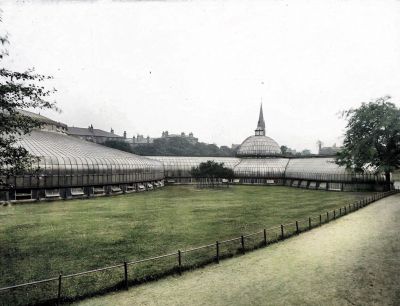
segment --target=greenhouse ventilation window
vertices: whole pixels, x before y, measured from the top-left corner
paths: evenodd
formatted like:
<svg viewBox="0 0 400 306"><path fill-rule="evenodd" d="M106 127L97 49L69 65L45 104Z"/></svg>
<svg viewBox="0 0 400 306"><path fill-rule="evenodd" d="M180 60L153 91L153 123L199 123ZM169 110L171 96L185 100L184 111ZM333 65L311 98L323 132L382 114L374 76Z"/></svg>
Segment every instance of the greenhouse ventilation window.
<svg viewBox="0 0 400 306"><path fill-rule="evenodd" d="M93 187L93 194L97 195L102 194L106 193L105 192L104 187Z"/></svg>
<svg viewBox="0 0 400 306"><path fill-rule="evenodd" d="M16 190L15 196L15 200L21 201L22 200L28 200L32 199L32 191L31 189L29 190Z"/></svg>
<svg viewBox="0 0 400 306"><path fill-rule="evenodd" d="M121 192L122 191L120 187L118 186L113 186L112 185L111 190L113 193Z"/></svg>
<svg viewBox="0 0 400 306"><path fill-rule="evenodd" d="M85 194L83 188L71 188L71 195L74 196L78 196L83 195Z"/></svg>
<svg viewBox="0 0 400 306"><path fill-rule="evenodd" d="M45 197L47 198L51 198L60 197L60 193L59 189L46 189L45 192Z"/></svg>

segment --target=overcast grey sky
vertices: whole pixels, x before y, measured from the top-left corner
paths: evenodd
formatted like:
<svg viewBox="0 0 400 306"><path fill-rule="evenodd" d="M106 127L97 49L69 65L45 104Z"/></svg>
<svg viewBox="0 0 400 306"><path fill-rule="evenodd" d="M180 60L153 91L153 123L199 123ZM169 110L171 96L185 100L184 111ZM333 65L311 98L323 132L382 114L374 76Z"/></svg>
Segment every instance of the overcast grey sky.
<svg viewBox="0 0 400 306"><path fill-rule="evenodd" d="M316 142L319 138L327 145L340 142L345 122L336 115L340 110L358 106L361 102L389 94L396 103L400 102L400 1L113 1L24 1L18 2L2 1L3 26L10 35L8 66L19 71L34 66L38 72L54 76L49 85L56 87L58 91L54 97L63 113L43 113L70 125L108 129L112 127L120 136L126 129L129 137L137 133L159 137L164 129L171 133L192 132L202 141L224 145L241 142L248 136L253 134L256 127L260 102L262 96L267 135L278 142L298 150L306 148L316 150Z"/></svg>

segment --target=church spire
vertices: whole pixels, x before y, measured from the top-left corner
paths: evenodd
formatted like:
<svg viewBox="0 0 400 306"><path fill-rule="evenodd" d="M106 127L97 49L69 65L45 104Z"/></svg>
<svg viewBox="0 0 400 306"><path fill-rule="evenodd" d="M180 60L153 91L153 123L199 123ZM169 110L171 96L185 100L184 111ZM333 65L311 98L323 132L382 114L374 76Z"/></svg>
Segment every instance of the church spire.
<svg viewBox="0 0 400 306"><path fill-rule="evenodd" d="M255 135L258 136L265 136L265 122L263 116L262 102L260 108L259 118L256 130L255 131Z"/></svg>

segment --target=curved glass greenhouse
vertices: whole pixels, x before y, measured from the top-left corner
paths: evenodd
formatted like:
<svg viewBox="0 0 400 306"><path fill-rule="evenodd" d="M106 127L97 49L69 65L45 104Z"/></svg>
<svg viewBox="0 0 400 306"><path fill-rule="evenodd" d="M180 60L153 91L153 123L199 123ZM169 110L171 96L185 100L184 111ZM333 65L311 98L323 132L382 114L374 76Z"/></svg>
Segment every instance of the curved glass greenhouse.
<svg viewBox="0 0 400 306"><path fill-rule="evenodd" d="M148 158L159 161L163 164L164 170L164 174L168 182L188 183L193 181L191 174L191 169L198 166L202 163L210 160L214 161L218 163L223 163L225 167L229 168L233 170L240 161L240 159L232 157L188 157L166 156L148 156Z"/></svg>
<svg viewBox="0 0 400 306"><path fill-rule="evenodd" d="M380 188L385 179L383 175L355 174L336 164L333 157L283 157L278 142L265 135L265 124L261 108L257 127L254 135L245 139L239 148L236 157L196 157L152 156L144 157L114 149L66 135L67 126L40 115L25 111L21 112L42 122L42 128L22 137L18 143L39 159L25 174L7 178L8 189L0 190L0 201L15 201L82 197L150 190L164 185L164 179L169 183L195 183L190 170L210 160L220 163L234 171L235 178L230 182L238 184L249 184L282 185L315 189L332 190L354 190Z"/></svg>
<svg viewBox="0 0 400 306"><path fill-rule="evenodd" d="M43 130L33 130L30 135L24 135L18 143L39 159L25 175L10 177L7 182L15 192L10 199L36 199L61 197L65 198L77 196L98 195L151 189L156 186L160 186L164 177L163 165L157 161L75 138L62 133Z"/></svg>
<svg viewBox="0 0 400 306"><path fill-rule="evenodd" d="M281 150L277 142L268 136L254 135L247 138L240 146L237 153L237 157L262 157L277 156L281 155Z"/></svg>
<svg viewBox="0 0 400 306"><path fill-rule="evenodd" d="M265 158L261 159L249 158L243 158L238 165L235 166L234 171L235 176L239 178L284 178L285 174L285 168L289 160L290 159L284 158Z"/></svg>

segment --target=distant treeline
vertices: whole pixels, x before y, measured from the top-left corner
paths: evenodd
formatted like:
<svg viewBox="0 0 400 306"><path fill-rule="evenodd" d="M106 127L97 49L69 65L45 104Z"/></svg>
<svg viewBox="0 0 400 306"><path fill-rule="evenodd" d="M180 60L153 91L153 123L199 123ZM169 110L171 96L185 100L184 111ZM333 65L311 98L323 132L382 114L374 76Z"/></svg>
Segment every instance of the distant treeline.
<svg viewBox="0 0 400 306"><path fill-rule="evenodd" d="M146 144L138 144L133 146L125 142L109 140L104 143L105 146L140 155L149 156L202 156L225 157L232 157L236 155L236 151L226 146L219 147L214 144L208 144L199 142L193 143L184 138L176 137L169 138L154 139L154 143Z"/></svg>

